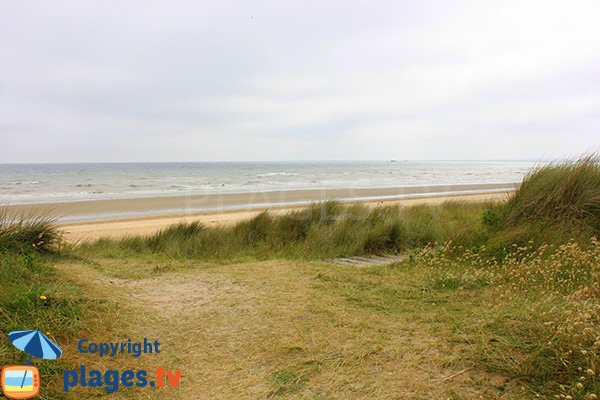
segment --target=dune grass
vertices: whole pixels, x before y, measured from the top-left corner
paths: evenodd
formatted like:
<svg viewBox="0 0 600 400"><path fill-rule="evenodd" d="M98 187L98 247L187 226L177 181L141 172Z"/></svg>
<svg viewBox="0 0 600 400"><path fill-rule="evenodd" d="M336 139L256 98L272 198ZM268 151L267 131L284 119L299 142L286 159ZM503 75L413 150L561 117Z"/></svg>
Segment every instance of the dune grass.
<svg viewBox="0 0 600 400"><path fill-rule="evenodd" d="M503 212L504 224L513 226L534 221L555 224L573 223L596 232L600 232L600 165L597 158L592 156L587 156L574 163L565 163L558 165L551 165L536 169L525 178L516 194L505 206Z"/></svg>
<svg viewBox="0 0 600 400"><path fill-rule="evenodd" d="M52 253L58 250L61 243L61 236L59 231L55 225L53 220L42 215L12 215L5 212L0 214L0 251L21 252L27 252L31 251L47 253Z"/></svg>
<svg viewBox="0 0 600 400"><path fill-rule="evenodd" d="M6 216L0 217L0 328L3 338L0 342L0 365L23 365L26 355L13 347L6 339L6 335L12 330L37 329L46 333L60 344L70 340L80 328L80 323L83 294L78 287L56 274L52 268L53 258L60 250L60 234L50 220L37 216L27 216L20 218ZM46 381L58 381L62 375L62 360L54 362L46 362L34 359L32 363L39 368ZM40 399L56 399L65 398L59 389L60 385L42 385Z"/></svg>
<svg viewBox="0 0 600 400"><path fill-rule="evenodd" d="M523 181L520 187L508 202L490 207L484 215L486 224L490 229L490 236L488 246L498 250L507 249L513 244L525 245L532 241L536 245L565 243L574 238L585 243L590 236L600 236L600 163L597 156L584 156L577 161L549 165L535 169Z"/></svg>
<svg viewBox="0 0 600 400"><path fill-rule="evenodd" d="M437 206L418 206L407 208L389 206L372 208L362 205L343 206L335 202L325 202L283 215L276 216L266 211L246 221L242 221L234 226L218 227L205 227L196 222L176 224L156 234L145 237L133 237L122 239L102 239L92 243L84 244L77 250L87 254L94 253L112 257L126 256L130 254L151 256L162 255L170 258L199 259L221 262L232 262L241 260L278 258L315 260L355 255L399 253L412 248L423 247L429 243L442 242L452 239L469 246L483 239L485 227L481 222L480 214L487 208L487 204L447 203Z"/></svg>

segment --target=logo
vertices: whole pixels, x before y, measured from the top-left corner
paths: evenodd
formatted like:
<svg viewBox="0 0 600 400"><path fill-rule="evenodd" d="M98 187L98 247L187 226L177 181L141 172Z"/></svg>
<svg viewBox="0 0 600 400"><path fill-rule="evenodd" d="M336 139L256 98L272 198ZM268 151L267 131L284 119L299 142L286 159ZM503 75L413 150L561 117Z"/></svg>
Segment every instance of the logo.
<svg viewBox="0 0 600 400"><path fill-rule="evenodd" d="M35 367L29 366L8 366L3 368L1 373L2 391L5 396L10 399L26 399L34 397L39 394L40 386L39 370Z"/></svg>
<svg viewBox="0 0 600 400"><path fill-rule="evenodd" d="M12 345L28 355L24 366L9 366L2 368L1 375L1 382L3 394L10 399L26 399L34 397L38 395L40 390L40 376L39 371L36 367L30 366L31 357L52 360L56 359L62 355L62 349L51 340L44 334L37 330L23 330L9 332L8 338Z"/></svg>
<svg viewBox="0 0 600 400"><path fill-rule="evenodd" d="M106 370L90 369L84 363L78 368L65 370L63 376L63 386L65 393L76 387L104 388L107 393L113 393L123 388L151 388L178 387L182 376L180 369L174 370L166 369L161 366L150 369L141 368L122 370L104 369ZM111 358L121 355L129 355L136 359L143 355L161 353L160 344L158 340L151 341L146 338L140 341L133 341L129 339L119 342L103 342L97 343L84 338L79 341L77 347L79 353L102 358L107 357Z"/></svg>
<svg viewBox="0 0 600 400"><path fill-rule="evenodd" d="M62 349L44 334L37 330L10 331L8 338L12 345L27 354L24 365L7 366L1 369L0 381L3 394L9 399L28 399L38 396L40 392L41 380L38 368L29 365L32 357L48 360L54 360L62 356ZM68 392L76 387L87 388L104 388L107 393L113 393L123 388L155 388L176 387L180 384L182 376L181 370L166 369L160 366L148 370L143 368L121 370L105 369L101 370L88 368L85 364L81 364L79 368L63 370L63 392ZM122 354L127 354L137 359L144 354L160 353L160 342L156 340L152 341L145 338L141 341L135 341L129 340L118 342L91 342L87 339L80 339L76 348L82 354L94 355L101 358L106 357L112 358Z"/></svg>

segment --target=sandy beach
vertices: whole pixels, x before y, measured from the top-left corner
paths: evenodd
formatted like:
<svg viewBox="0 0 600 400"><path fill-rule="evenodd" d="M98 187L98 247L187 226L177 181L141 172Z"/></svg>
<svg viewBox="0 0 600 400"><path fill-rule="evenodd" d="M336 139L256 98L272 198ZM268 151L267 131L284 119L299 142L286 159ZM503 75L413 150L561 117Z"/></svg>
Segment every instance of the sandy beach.
<svg viewBox="0 0 600 400"><path fill-rule="evenodd" d="M251 217L268 208L277 214L314 202L333 199L344 202L358 202L370 205L389 204L409 205L423 203L438 203L450 200L480 201L505 198L507 192L514 190L515 184L478 184L387 188L364 188L274 191L247 193L234 193L129 199L120 199L0 206L0 212L6 212L13 215L44 215L55 219L65 234L68 241L73 242L97 239L103 237L121 237L129 235L142 235L151 234L171 224L184 221L199 221L207 225L228 224Z"/></svg>
<svg viewBox="0 0 600 400"><path fill-rule="evenodd" d="M252 209L190 213L184 215L152 216L105 221L86 222L60 225L68 242L74 243L98 239L104 237L116 238L128 236L152 234L174 223L197 221L205 225L210 226L231 224L254 216L266 209L276 214L284 213L299 207L297 206L276 206L264 207L251 208ZM396 204L406 206L421 204L437 204L447 201L500 201L506 198L509 191L492 193L434 196L424 196L406 199L367 201L356 201L369 206L386 205Z"/></svg>

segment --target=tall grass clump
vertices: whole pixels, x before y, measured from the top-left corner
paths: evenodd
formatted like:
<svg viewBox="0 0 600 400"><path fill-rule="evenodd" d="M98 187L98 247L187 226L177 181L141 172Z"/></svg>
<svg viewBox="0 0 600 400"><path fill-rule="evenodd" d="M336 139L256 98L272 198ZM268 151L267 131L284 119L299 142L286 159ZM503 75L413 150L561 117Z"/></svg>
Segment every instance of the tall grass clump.
<svg viewBox="0 0 600 400"><path fill-rule="evenodd" d="M575 162L547 166L539 168L525 178L512 199L505 206L505 223L511 226L533 221L542 221L551 224L561 224L566 221L576 222L580 226L594 230L596 233L600 232L600 160L594 156L587 156Z"/></svg>
<svg viewBox="0 0 600 400"><path fill-rule="evenodd" d="M494 247L505 247L515 243L523 246L532 239L538 245L553 243L564 243L573 238L580 239L584 242L593 235L600 236L600 159L596 156L585 156L576 161L539 167L526 176L518 189L508 201L490 208L482 216L483 223L491 228L492 234L490 245Z"/></svg>
<svg viewBox="0 0 600 400"><path fill-rule="evenodd" d="M147 239L146 244L154 251L162 251L192 238L201 234L203 228L202 224L195 222L189 223L180 223L172 225Z"/></svg>
<svg viewBox="0 0 600 400"><path fill-rule="evenodd" d="M54 224L52 219L41 215L26 215L18 216L5 213L0 213L0 250L22 252L30 250L45 253L51 253L58 249L60 243L61 237L60 233Z"/></svg>

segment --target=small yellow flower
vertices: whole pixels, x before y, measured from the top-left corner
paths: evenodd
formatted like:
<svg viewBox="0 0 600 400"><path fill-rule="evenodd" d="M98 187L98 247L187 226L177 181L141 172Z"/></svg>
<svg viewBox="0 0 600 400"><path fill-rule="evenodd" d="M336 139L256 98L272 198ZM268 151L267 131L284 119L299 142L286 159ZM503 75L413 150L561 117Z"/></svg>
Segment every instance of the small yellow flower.
<svg viewBox="0 0 600 400"><path fill-rule="evenodd" d="M578 383L577 382L576 387L578 390L583 390L584 386L582 383Z"/></svg>
<svg viewBox="0 0 600 400"><path fill-rule="evenodd" d="M595 374L595 372L591 369L589 369L586 371L588 376L594 376Z"/></svg>
<svg viewBox="0 0 600 400"><path fill-rule="evenodd" d="M40 300L47 300L47 297L44 295L42 295L38 298L40 298Z"/></svg>

